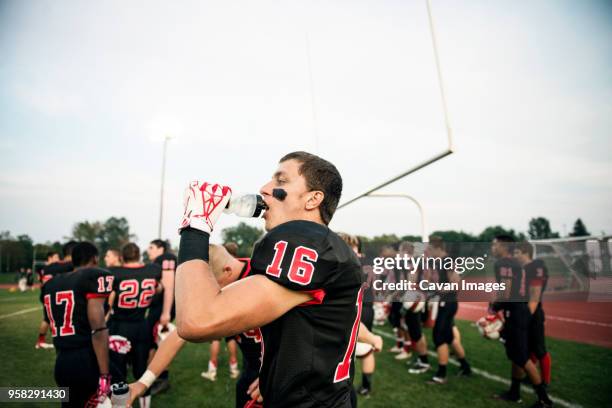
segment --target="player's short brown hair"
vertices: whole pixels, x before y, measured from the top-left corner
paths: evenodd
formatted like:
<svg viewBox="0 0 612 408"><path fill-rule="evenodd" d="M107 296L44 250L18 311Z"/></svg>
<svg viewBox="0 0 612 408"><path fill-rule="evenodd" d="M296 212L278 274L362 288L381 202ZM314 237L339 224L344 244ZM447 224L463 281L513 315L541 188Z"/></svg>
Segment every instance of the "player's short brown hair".
<svg viewBox="0 0 612 408"><path fill-rule="evenodd" d="M237 243L235 242L227 242L223 244L224 248L226 249L228 253L234 257L237 257L238 255L239 247Z"/></svg>
<svg viewBox="0 0 612 408"><path fill-rule="evenodd" d="M121 252L124 263L134 262L138 262L140 259L140 249L136 243L130 242L123 246Z"/></svg>
<svg viewBox="0 0 612 408"><path fill-rule="evenodd" d="M336 167L331 163L313 154L302 151L297 151L288 154L282 157L279 162L280 163L290 160L295 160L300 163L299 174L304 176L307 186L310 191L322 191L324 194L324 198L319 208L322 220L327 226L334 214L340 200L342 191L342 179L340 174Z"/></svg>
<svg viewBox="0 0 612 408"><path fill-rule="evenodd" d="M518 250L523 253L529 255L530 258L533 258L534 250L533 245L526 241L524 241L517 244L516 243L515 249Z"/></svg>
<svg viewBox="0 0 612 408"><path fill-rule="evenodd" d="M429 245L433 247L434 248L440 249L444 251L446 251L446 245L441 236L434 235L429 238Z"/></svg>

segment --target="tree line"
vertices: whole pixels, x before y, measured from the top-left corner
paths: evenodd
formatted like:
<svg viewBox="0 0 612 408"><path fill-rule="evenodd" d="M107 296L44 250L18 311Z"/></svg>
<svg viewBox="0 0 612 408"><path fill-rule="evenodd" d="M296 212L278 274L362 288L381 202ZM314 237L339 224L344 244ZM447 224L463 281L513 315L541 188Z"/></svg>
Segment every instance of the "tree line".
<svg viewBox="0 0 612 408"><path fill-rule="evenodd" d="M31 238L27 235L12 236L9 231L0 231L0 272L10 272L15 271L22 267L31 267L34 261L44 261L49 251L61 252L62 243L58 241L35 244ZM72 239L78 241L89 241L95 244L103 255L110 248L119 248L136 237L130 230L129 221L124 217L111 217L104 221L84 221L74 224L70 237L64 237L64 242ZM528 239L539 239L560 238L560 233L552 231L549 220L544 217L535 217L529 221L527 234L499 226L490 226L486 228L479 234L472 234L467 232L450 230L434 231L431 235L436 235L448 242L489 242L497 235L508 235L518 241ZM264 233L263 229L251 226L242 222L235 226L226 228L222 232L223 242L235 242L238 246L237 256L246 257L250 256L255 243ZM394 234L385 234L378 236L370 237L360 236L365 249L369 255L374 256L384 245L394 245L401 241L420 242L422 237L414 235L398 236ZM575 221L570 237L590 236L589 232L580 218Z"/></svg>

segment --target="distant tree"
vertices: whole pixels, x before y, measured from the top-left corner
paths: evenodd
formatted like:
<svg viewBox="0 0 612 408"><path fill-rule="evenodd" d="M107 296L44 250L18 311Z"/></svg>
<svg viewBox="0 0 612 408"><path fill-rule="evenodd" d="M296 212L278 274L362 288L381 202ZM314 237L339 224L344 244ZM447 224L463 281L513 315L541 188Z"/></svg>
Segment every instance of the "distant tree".
<svg viewBox="0 0 612 408"><path fill-rule="evenodd" d="M137 237L135 235L130 233L129 223L125 217L111 217L103 223L103 233L102 235L103 241L108 248L119 248Z"/></svg>
<svg viewBox="0 0 612 408"><path fill-rule="evenodd" d="M529 222L529 227L528 232L530 239L540 239L559 238L559 233L552 231L550 225L549 221L544 217L538 217L532 218Z"/></svg>
<svg viewBox="0 0 612 408"><path fill-rule="evenodd" d="M479 234L478 239L479 242L491 242L496 236L501 235L507 235L511 237L516 241L521 241L525 239L525 235L522 233L518 233L513 229L506 229L503 227L498 225L496 226L490 226L486 228Z"/></svg>
<svg viewBox="0 0 612 408"><path fill-rule="evenodd" d="M74 225L72 231L72 238L77 241L88 241L93 243L98 244L102 241L103 237L103 227L102 223L98 221L92 222L86 221L82 221L84 222L79 222Z"/></svg>
<svg viewBox="0 0 612 408"><path fill-rule="evenodd" d="M406 241L415 243L416 242L421 242L423 241L422 236L418 235L405 235L400 238L400 241Z"/></svg>
<svg viewBox="0 0 612 408"><path fill-rule="evenodd" d="M431 235L439 236L446 242L454 242L469 243L478 241L478 237L468 233L461 231L446 230L448 231L434 231Z"/></svg>
<svg viewBox="0 0 612 408"><path fill-rule="evenodd" d="M72 239L79 241L88 241L95 244L100 252L100 261L103 262L103 254L110 248L115 248L119 249L127 243L136 238L134 234L131 234L128 220L124 217L111 217L104 222L96 221L92 222L86 221L80 222L75 224L72 231Z"/></svg>
<svg viewBox="0 0 612 408"><path fill-rule="evenodd" d="M0 232L0 272L10 272L15 271L22 267L26 268L31 267L33 258L33 246L32 239L27 235L20 235L15 238L11 235L9 231Z"/></svg>
<svg viewBox="0 0 612 408"><path fill-rule="evenodd" d="M580 218L578 218L575 222L573 227L573 231L569 234L572 237L588 236L591 235L584 224Z"/></svg>
<svg viewBox="0 0 612 408"><path fill-rule="evenodd" d="M382 247L390 245L397 249L397 246L400 241L400 239L397 235L393 234L385 234L371 238L359 236L362 246L362 252L368 257L374 257L379 256L380 251ZM417 241L420 241L420 237Z"/></svg>
<svg viewBox="0 0 612 408"><path fill-rule="evenodd" d="M251 226L241 221L238 225L226 228L222 230L222 237L224 242L235 242L238 246L238 256L243 257L251 256L254 244L264 233L263 229Z"/></svg>

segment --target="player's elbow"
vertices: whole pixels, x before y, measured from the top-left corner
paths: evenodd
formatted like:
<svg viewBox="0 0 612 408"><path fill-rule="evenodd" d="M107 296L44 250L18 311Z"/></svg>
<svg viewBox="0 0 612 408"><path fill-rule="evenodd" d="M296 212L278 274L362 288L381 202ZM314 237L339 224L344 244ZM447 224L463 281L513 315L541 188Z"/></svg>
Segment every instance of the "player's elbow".
<svg viewBox="0 0 612 408"><path fill-rule="evenodd" d="M186 341L193 342L203 342L216 339L215 332L213 325L202 322L198 322L192 319L177 319L177 331L180 338Z"/></svg>

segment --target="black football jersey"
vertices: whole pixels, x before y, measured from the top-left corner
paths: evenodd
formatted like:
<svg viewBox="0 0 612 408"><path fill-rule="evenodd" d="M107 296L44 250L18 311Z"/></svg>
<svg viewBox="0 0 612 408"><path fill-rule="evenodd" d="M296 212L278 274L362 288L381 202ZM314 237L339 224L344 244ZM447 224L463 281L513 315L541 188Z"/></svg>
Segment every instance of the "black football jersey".
<svg viewBox="0 0 612 408"><path fill-rule="evenodd" d="M111 319L114 321L139 321L144 320L147 310L151 304L161 277L161 267L154 263L135 267L129 267L123 266L110 269L114 276L113 290L115 294Z"/></svg>
<svg viewBox="0 0 612 408"><path fill-rule="evenodd" d="M163 271L169 270L174 272L176 270L177 262L177 256L171 253L167 252L155 258L154 263L159 265Z"/></svg>
<svg viewBox="0 0 612 408"><path fill-rule="evenodd" d="M432 270L430 274L430 281L437 283L450 283L449 274L454 272L453 270L448 268L444 267L445 263L443 259L442 266L439 270ZM436 293L439 297L439 301L444 302L457 302L457 291L453 290L447 291L443 290L441 291L436 291Z"/></svg>
<svg viewBox="0 0 612 408"><path fill-rule="evenodd" d="M341 238L327 227L317 223L302 220L284 223L269 231L255 246L251 260L252 274L260 274L291 290L309 292L314 299L292 309L274 321L262 327L262 341L263 359L260 375L260 389L267 407L333 407L348 404L352 386L354 350L359 327L363 295L362 286L363 276L360 263L356 255Z"/></svg>
<svg viewBox="0 0 612 408"><path fill-rule="evenodd" d="M91 346L91 331L87 311L87 299L98 297L107 297L112 290L113 276L109 271L99 268L83 268L72 272L59 274L45 284L42 289L42 298L46 313L49 319L53 342L56 349L71 349Z"/></svg>
<svg viewBox="0 0 612 408"><path fill-rule="evenodd" d="M153 262L161 267L162 272L171 271L175 273L177 265L177 256L171 253L167 252L156 258ZM163 305L163 293L159 293L154 296L152 304L152 307L161 309Z"/></svg>
<svg viewBox="0 0 612 408"><path fill-rule="evenodd" d="M539 259L536 259L524 266L525 280L526 286L529 291L533 287L540 289L540 302L538 303L538 307L541 307L542 299L543 294L546 288L548 279L548 272L547 267L543 260Z"/></svg>
<svg viewBox="0 0 612 408"><path fill-rule="evenodd" d="M262 354L261 348L262 340L262 334L260 328L255 328L232 337L237 342L243 357L243 364L251 370L260 371ZM250 258L236 258L245 264L238 279L242 279L250 275L251 270Z"/></svg>
<svg viewBox="0 0 612 408"><path fill-rule="evenodd" d="M510 302L526 302L525 283L523 269L516 259L509 257L497 259L494 265L494 269L497 283L506 282L506 294L509 294L505 301Z"/></svg>
<svg viewBox="0 0 612 408"><path fill-rule="evenodd" d="M43 284L57 275L68 272L72 271L74 269L73 265L71 261L65 262L61 261L59 262L55 262L51 264L44 266L41 272L41 280Z"/></svg>

